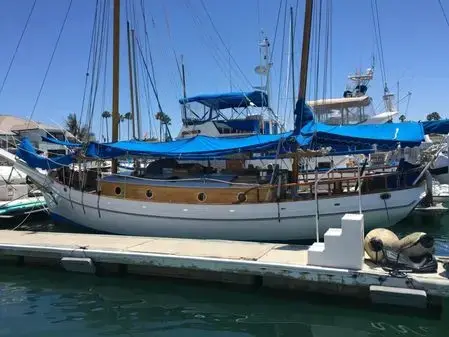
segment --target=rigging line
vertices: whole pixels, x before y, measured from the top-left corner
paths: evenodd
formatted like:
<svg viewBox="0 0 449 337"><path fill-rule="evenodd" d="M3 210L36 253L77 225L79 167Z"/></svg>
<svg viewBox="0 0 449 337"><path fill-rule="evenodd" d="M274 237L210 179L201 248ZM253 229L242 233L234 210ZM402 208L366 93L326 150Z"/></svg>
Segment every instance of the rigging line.
<svg viewBox="0 0 449 337"><path fill-rule="evenodd" d="M225 57L221 55L221 47L215 42L216 40L211 35L206 33L206 31L202 28L206 25L201 20L192 7L189 1L185 0L184 3L187 9L190 13L194 24L201 36L203 45L210 51L211 55L218 67L225 77L232 81L232 71L234 71L238 78L241 80L241 75L234 69L230 66L230 56L228 53L226 56L226 60L223 60ZM243 91L239 85L234 82L233 84L237 86L239 90Z"/></svg>
<svg viewBox="0 0 449 337"><path fill-rule="evenodd" d="M86 114L86 122L89 124L92 117L92 99L94 95L94 84L98 76L98 67L97 67L99 51L99 45L101 41L100 35L102 34L104 28L102 24L101 24L104 20L104 16L105 6L100 5L99 9L99 13L98 20L95 27L93 43L92 58L92 75L90 85L89 95L89 99ZM80 124L82 125L84 121L80 120ZM100 42L98 41L100 38Z"/></svg>
<svg viewBox="0 0 449 337"><path fill-rule="evenodd" d="M97 62L98 48L99 42L98 42L101 26L101 24L97 22L97 24L95 28L94 37L93 43L94 47L92 51L92 75L90 83L89 98L87 110L86 115L86 120L88 121L90 116L91 108L92 105L93 87L95 81L97 69ZM102 12L103 8L104 7L100 6L99 15L99 20L102 20Z"/></svg>
<svg viewBox="0 0 449 337"><path fill-rule="evenodd" d="M314 99L318 101L319 89L319 81L320 67L320 63L321 33L321 28L322 8L322 0L320 0L317 16L318 16L318 31L316 37L316 42L317 46L316 53L316 81Z"/></svg>
<svg viewBox="0 0 449 337"><path fill-rule="evenodd" d="M329 8L330 16L330 22L329 27L330 25L329 37L330 41L329 42L329 50L330 58L329 60L330 76L329 84L330 88L329 87L330 91L329 97L333 98L332 97L332 92L333 84L332 80L333 70L333 62L332 55L333 57L332 49L333 43L332 45L333 29L333 14L332 16L333 10L333 0L329 0L329 4L330 10Z"/></svg>
<svg viewBox="0 0 449 337"><path fill-rule="evenodd" d="M102 103L102 113L105 109L106 87L107 76L108 72L107 71L108 57L105 57L105 62L103 78L103 84ZM110 32L111 30L109 29L110 25L110 15L107 15L106 30L107 34L106 38L105 55L108 55L109 48Z"/></svg>
<svg viewBox="0 0 449 337"><path fill-rule="evenodd" d="M380 31L380 27L377 2L376 0L371 0L371 6L373 23L374 27L375 39L378 53L382 79L384 83L385 85L386 83L386 75L384 62L383 51L381 35Z"/></svg>
<svg viewBox="0 0 449 337"><path fill-rule="evenodd" d="M181 69L176 52L175 48L173 46L173 41L170 28L168 15L167 10L165 5L163 3L164 14L167 31L169 39L171 46L172 51L175 58L177 68L179 77L182 84L182 76Z"/></svg>
<svg viewBox="0 0 449 337"><path fill-rule="evenodd" d="M323 80L323 94L322 96L323 100L326 99L327 89L327 78L328 60L329 54L328 56L329 46L329 18L330 14L328 4L329 6L329 0L327 0L325 6L326 23L325 28L324 55L324 59Z"/></svg>
<svg viewBox="0 0 449 337"><path fill-rule="evenodd" d="M159 110L161 112L163 111L160 102L159 97L157 91L155 87L155 84L152 78L147 65L145 61L144 57L140 43L138 39L136 39L137 44L142 60L145 69L149 78L154 94L156 98Z"/></svg>
<svg viewBox="0 0 449 337"><path fill-rule="evenodd" d="M151 72L153 77L153 79L155 86L157 86L156 81L153 58L150 46L148 30L147 29L146 9L145 4L143 0L141 0L140 3L142 15L144 26L145 43L146 51L149 56L151 68ZM154 24L154 19L153 22Z"/></svg>
<svg viewBox="0 0 449 337"><path fill-rule="evenodd" d="M31 113L27 125L28 128L30 123L37 106L40 97L48 74L56 51L66 23L72 4L73 0L70 0L70 2L65 15L64 20L58 35L51 57L48 65L42 82Z"/></svg>
<svg viewBox="0 0 449 337"><path fill-rule="evenodd" d="M227 51L230 57L235 64L245 80L249 85L251 87L253 86L246 76L230 52L229 48L228 48L223 39L221 35L218 31L211 17L209 12L206 7L203 0L200 0L202 6L207 15L212 26L219 39L222 43L224 47Z"/></svg>
<svg viewBox="0 0 449 337"><path fill-rule="evenodd" d="M90 65L93 48L94 37L96 24L97 20L98 10L99 1L97 0L96 3L95 9L93 27L92 25L91 40L89 50L88 60L86 70L85 77L85 81L84 85L82 102L81 106L80 115L80 119L78 120L82 121L84 108L85 101L88 83Z"/></svg>
<svg viewBox="0 0 449 337"><path fill-rule="evenodd" d="M371 0L370 5L371 3L371 15L373 24L374 34L374 41L377 51L377 53L379 57L380 69L381 73L382 81L385 82L381 63L382 63L380 50L378 38L377 28L375 16L374 11L375 11L374 6L373 0Z"/></svg>
<svg viewBox="0 0 449 337"><path fill-rule="evenodd" d="M440 6L441 10L447 25L449 26L449 20L447 16L443 6L441 0L438 0L438 2Z"/></svg>
<svg viewBox="0 0 449 337"><path fill-rule="evenodd" d="M385 66L384 55L382 37L380 27L380 23L378 9L377 0L374 0L375 4L377 21L379 37L381 53L382 57L382 66L384 74L385 80L385 85L387 80L386 75Z"/></svg>
<svg viewBox="0 0 449 337"><path fill-rule="evenodd" d="M277 113L279 114L280 103L281 97L281 87L283 83L282 84L283 66L284 55L285 41L285 35L287 20L287 2L285 2L284 11L284 18L283 33L282 37L281 56L280 64L279 77L279 84L277 102ZM285 126L286 122L286 110L284 110L284 119L283 123ZM273 55L273 52L274 48L273 48L272 53Z"/></svg>
<svg viewBox="0 0 449 337"><path fill-rule="evenodd" d="M275 47L277 35L278 27L280 19L280 15L282 7L283 1L285 0L281 0L279 4L279 6L278 10L276 23L274 35L272 47L270 58L270 62L272 61L275 48L273 47Z"/></svg>
<svg viewBox="0 0 449 337"><path fill-rule="evenodd" d="M230 56L228 53L226 60L222 60L219 58L224 57L220 55L221 50L220 46L216 45L214 40L211 35L207 35L203 28L205 24L203 24L201 20L192 7L189 1L185 0L184 3L187 9L190 13L194 24L201 36L203 45L210 51L212 57L215 61L217 65L225 77L229 78L230 82L232 82L232 75L231 71L234 70L230 65ZM227 69L229 64L229 74ZM241 91L241 87L237 84L237 85ZM221 63L225 64L223 67ZM239 73L235 73L239 75Z"/></svg>
<svg viewBox="0 0 449 337"><path fill-rule="evenodd" d="M204 25L198 15L195 15L193 10L188 0L185 0L184 5L185 3L186 7L190 12L194 23L197 30L201 33L202 41L203 45L210 51L212 57L215 61L218 67L225 77L231 79L229 74L227 70L228 60L222 60L223 56L220 54L221 50L219 45L214 43L215 39L213 39L211 35L207 35L203 29ZM241 92L245 92L238 83L234 82L233 83ZM230 68L230 70L234 70L235 74L240 75L234 68ZM227 58L231 55L227 54ZM224 66L221 64L225 64Z"/></svg>
<svg viewBox="0 0 449 337"><path fill-rule="evenodd" d="M6 73L1 86L0 89L0 96L2 92L6 83L8 77L13 65L15 59L19 48L28 26L31 18L34 11L37 0L34 0L34 1L31 8L27 18L24 26L17 44L15 50L11 59Z"/></svg>
<svg viewBox="0 0 449 337"><path fill-rule="evenodd" d="M149 136L151 139L153 134L152 117L151 102L150 98L150 94L149 90L148 83L146 80L142 80L143 84L145 100L147 109L148 119ZM137 58L140 65L139 69L141 73L141 78L144 79L146 75L143 70L142 62L141 58ZM142 102L143 104L143 99Z"/></svg>
<svg viewBox="0 0 449 337"><path fill-rule="evenodd" d="M101 65L103 57L107 58L104 52L104 48L107 42L105 42L105 37L107 34L106 30L107 26L108 16L107 14L108 12L105 5L103 7L102 24L101 22L100 40L99 45L100 45L98 53L98 63L99 63L97 72L96 77L96 81L92 100L91 109L88 122L88 130L90 133L91 129L95 106L98 90L101 74Z"/></svg>

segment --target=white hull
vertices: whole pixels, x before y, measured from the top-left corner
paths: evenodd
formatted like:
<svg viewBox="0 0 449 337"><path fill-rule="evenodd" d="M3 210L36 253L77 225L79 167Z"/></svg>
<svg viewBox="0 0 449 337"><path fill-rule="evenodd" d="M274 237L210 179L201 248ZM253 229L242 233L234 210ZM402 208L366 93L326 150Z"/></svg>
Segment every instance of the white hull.
<svg viewBox="0 0 449 337"><path fill-rule="evenodd" d="M217 239L271 241L269 240L288 240L311 239L315 237L315 201L284 202L279 204L274 203L239 205L204 205L155 203L124 200L84 193L73 190L64 192L63 186L53 182L53 196L45 195L50 212L58 219L64 219L100 231L118 234L150 236L202 238ZM362 197L362 208L365 215L366 230L379 226L386 227L394 224L406 217L421 200L424 188L418 187L411 189L392 192L390 199L386 200L386 207L379 194L366 195ZM336 198L319 200L321 236L328 228L339 226L341 217L346 213L354 213L358 211L358 196Z"/></svg>
<svg viewBox="0 0 449 337"><path fill-rule="evenodd" d="M311 239L315 238L315 218L316 204L315 200L274 203L227 205L209 205L162 203L124 200L81 192L64 186L17 161L16 166L23 170L41 186L49 210L56 219L64 220L99 231L118 234L152 236L267 241L281 241ZM391 196L385 200L381 198L382 193L362 195L362 210L365 216L366 231L376 227L389 227L402 220L414 209L424 196L424 185L413 188L388 192ZM346 213L357 213L359 209L359 199L357 195L334 198L324 198L319 200L320 215L319 226L321 236L329 227L339 227L342 216Z"/></svg>

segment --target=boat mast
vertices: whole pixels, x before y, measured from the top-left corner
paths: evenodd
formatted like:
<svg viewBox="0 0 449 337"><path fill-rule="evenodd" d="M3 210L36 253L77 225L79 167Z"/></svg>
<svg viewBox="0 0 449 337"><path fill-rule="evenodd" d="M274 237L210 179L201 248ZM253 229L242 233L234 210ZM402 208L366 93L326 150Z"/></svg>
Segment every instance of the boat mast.
<svg viewBox="0 0 449 337"><path fill-rule="evenodd" d="M186 85L185 68L183 55L181 55L181 76L183 91L183 97L184 101L182 106L183 110L183 119L187 120L186 103L186 97L187 99L186 90Z"/></svg>
<svg viewBox="0 0 449 337"><path fill-rule="evenodd" d="M294 112L295 106L295 89L294 68L294 22L293 7L290 7L290 34L291 42L290 40L291 46L291 68L292 88L292 98L293 110Z"/></svg>
<svg viewBox="0 0 449 337"><path fill-rule="evenodd" d="M302 54L301 58L300 79L300 83L298 95L298 100L299 100L305 103L308 69L308 64L310 44L311 32L312 15L313 5L313 0L306 0L305 17L303 35ZM303 105L301 108L301 114L303 111Z"/></svg>
<svg viewBox="0 0 449 337"><path fill-rule="evenodd" d="M139 101L138 88L137 67L136 63L135 42L135 30L133 29L132 28L131 33L132 51L133 59L133 63L134 75L133 73L134 81L134 88L136 111L136 119L137 139L140 140L141 138L141 117Z"/></svg>
<svg viewBox="0 0 449 337"><path fill-rule="evenodd" d="M133 79L133 69L131 45L131 34L129 21L127 21L127 33L128 55L128 62L129 72L130 90L130 94L131 112L133 128L132 129L133 139L137 138L136 137L135 118L134 104Z"/></svg>
<svg viewBox="0 0 449 337"><path fill-rule="evenodd" d="M187 98L186 91L186 82L185 71L185 67L184 62L183 55L181 55L181 68L182 74L181 72L182 78L183 94L183 98L185 99Z"/></svg>
<svg viewBox="0 0 449 337"><path fill-rule="evenodd" d="M118 129L120 121L119 111L119 62L120 40L120 0L114 0L114 4L113 35L113 76L112 109L112 142L118 142ZM112 161L112 165L111 170L112 174L117 174L117 159L113 158Z"/></svg>
<svg viewBox="0 0 449 337"><path fill-rule="evenodd" d="M301 59L300 76L300 83L298 95L298 101L301 105L300 106L300 111L296 112L302 116L303 114L306 94L307 80L308 64L310 43L311 33L312 13L313 9L313 0L306 0L305 9L305 14L303 34L302 51ZM292 174L293 183L297 183L298 179L299 160L299 156L297 152L295 152L293 157ZM299 126L295 125L295 128Z"/></svg>

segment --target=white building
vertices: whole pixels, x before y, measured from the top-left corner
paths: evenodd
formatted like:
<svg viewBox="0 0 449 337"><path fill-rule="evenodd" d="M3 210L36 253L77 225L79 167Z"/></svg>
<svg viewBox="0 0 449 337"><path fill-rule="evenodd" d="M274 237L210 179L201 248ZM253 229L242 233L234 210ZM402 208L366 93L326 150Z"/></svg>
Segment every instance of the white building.
<svg viewBox="0 0 449 337"><path fill-rule="evenodd" d="M57 155L66 154L66 149L63 145L54 144L42 141L42 137L55 138L62 141L66 140L70 141L74 141L74 136L69 132L58 127L28 120L22 118L9 115L0 115L0 147L7 149L12 152L14 151L17 145L23 137L28 137L35 148L49 157Z"/></svg>

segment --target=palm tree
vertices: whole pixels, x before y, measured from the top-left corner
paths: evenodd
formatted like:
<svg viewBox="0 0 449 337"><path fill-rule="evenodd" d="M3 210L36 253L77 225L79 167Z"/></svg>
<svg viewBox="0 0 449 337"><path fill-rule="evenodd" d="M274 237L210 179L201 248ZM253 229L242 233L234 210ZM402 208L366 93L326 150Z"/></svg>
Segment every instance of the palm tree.
<svg viewBox="0 0 449 337"><path fill-rule="evenodd" d="M88 139L89 131L88 133L88 129L87 125L81 126L77 118L76 113L70 113L67 117L66 121L65 122L67 131L71 133L75 138L77 138L82 141Z"/></svg>
<svg viewBox="0 0 449 337"><path fill-rule="evenodd" d="M133 118L133 116L131 112L129 112L124 115L123 114L124 120L125 118L128 122L128 141L130 138L130 122Z"/></svg>
<svg viewBox="0 0 449 337"><path fill-rule="evenodd" d="M433 113L429 113L426 118L429 121L433 120L437 121L441 119L441 117L438 112L431 112Z"/></svg>
<svg viewBox="0 0 449 337"><path fill-rule="evenodd" d="M105 119L106 132L107 138L106 136L107 142L109 142L108 125L107 119L112 117L112 114L108 111L104 111L101 116Z"/></svg>
<svg viewBox="0 0 449 337"><path fill-rule="evenodd" d="M126 114L122 115L120 113L119 118L120 118L119 122L120 120L119 127L119 132L120 138L122 138L121 135L122 130L121 126L121 122L122 123L125 121L126 117L125 118Z"/></svg>
<svg viewBox="0 0 449 337"><path fill-rule="evenodd" d="M160 121L160 138L162 142L162 131L163 127L165 128L164 133L164 141L171 140L171 136L169 131L168 126L171 125L171 119L168 115L163 112L157 112L155 118Z"/></svg>
<svg viewBox="0 0 449 337"><path fill-rule="evenodd" d="M405 115L401 115L399 118L400 122L404 122L406 119Z"/></svg>

